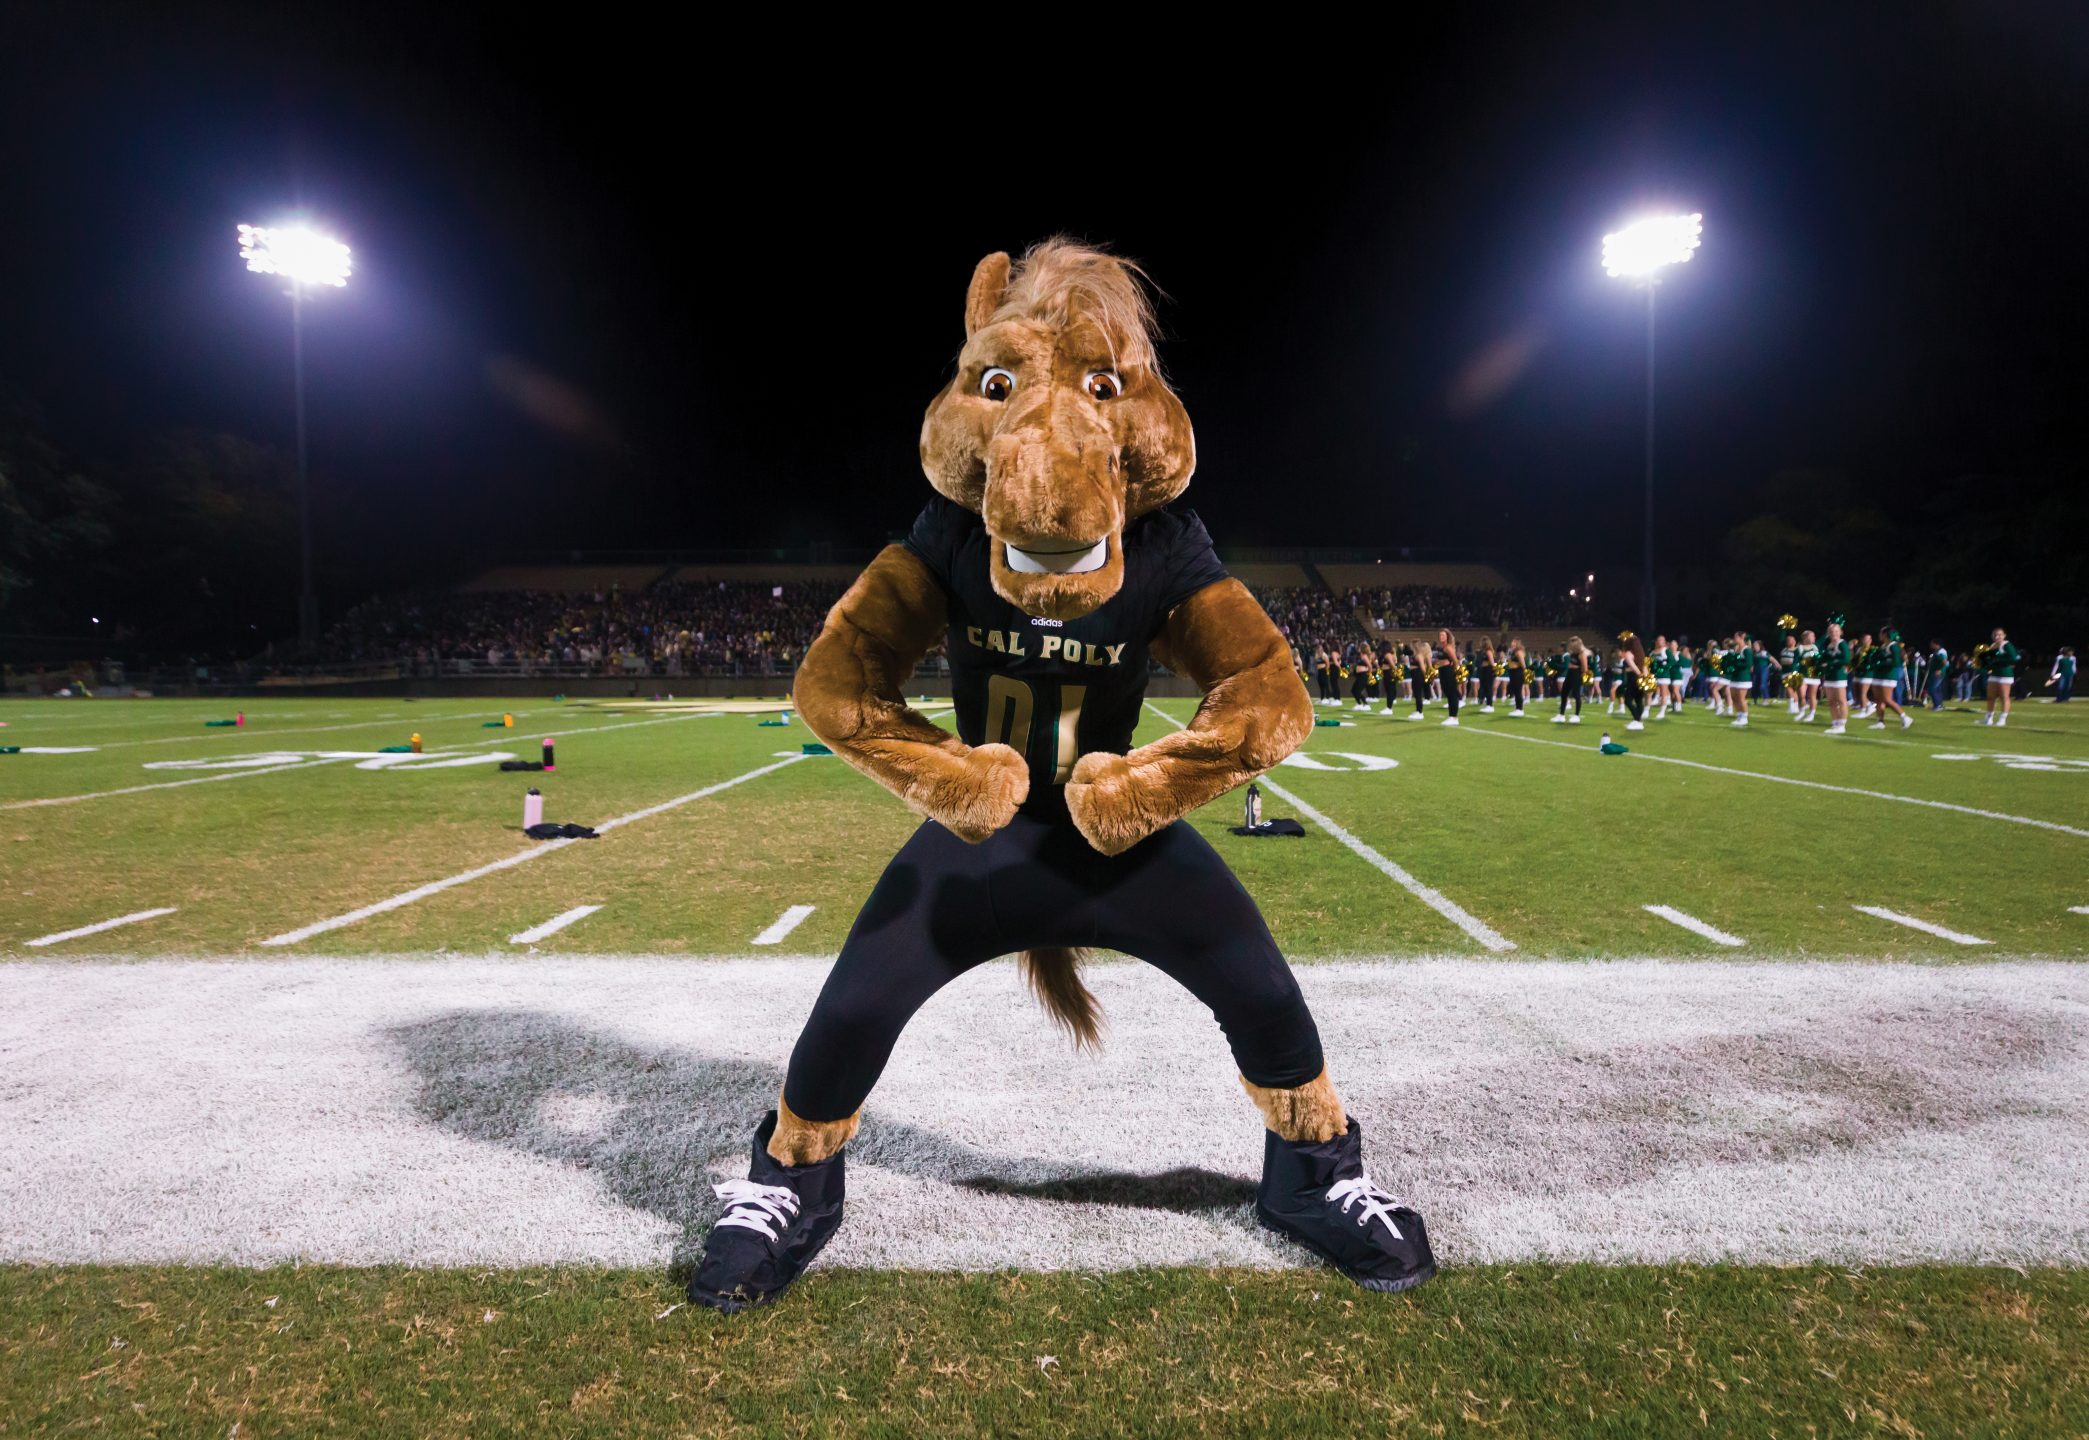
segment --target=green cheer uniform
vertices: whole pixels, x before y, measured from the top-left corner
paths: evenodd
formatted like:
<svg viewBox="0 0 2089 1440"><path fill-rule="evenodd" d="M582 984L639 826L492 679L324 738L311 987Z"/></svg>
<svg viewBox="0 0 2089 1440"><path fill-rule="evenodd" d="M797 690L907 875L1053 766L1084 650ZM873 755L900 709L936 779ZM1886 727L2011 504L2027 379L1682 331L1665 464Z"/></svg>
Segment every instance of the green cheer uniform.
<svg viewBox="0 0 2089 1440"><path fill-rule="evenodd" d="M2015 667L2021 658L2021 653L2012 641L2005 640L2000 647L1990 647L1984 650L1980 658L1981 669L1991 679L2013 680Z"/></svg>
<svg viewBox="0 0 2089 1440"><path fill-rule="evenodd" d="M1843 640L1820 647L1819 660L1823 680L1828 683L1847 682L1850 677L1852 652L1850 642Z"/></svg>

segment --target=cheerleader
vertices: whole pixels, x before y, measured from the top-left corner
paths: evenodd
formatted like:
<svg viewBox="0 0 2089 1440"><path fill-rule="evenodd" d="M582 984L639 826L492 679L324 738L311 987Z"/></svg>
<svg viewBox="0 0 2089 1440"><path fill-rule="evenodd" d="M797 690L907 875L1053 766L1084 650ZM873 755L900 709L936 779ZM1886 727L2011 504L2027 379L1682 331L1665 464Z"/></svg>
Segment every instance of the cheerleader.
<svg viewBox="0 0 2089 1440"><path fill-rule="evenodd" d="M1895 694L1900 685L1904 654L1897 630L1888 625L1881 632L1871 679L1872 701L1867 713L1890 710L1898 719L1903 730L1912 728L1912 720L1897 700ZM1881 713L1870 728L1887 729L1885 717Z"/></svg>
<svg viewBox="0 0 2089 1440"><path fill-rule="evenodd" d="M1732 722L1733 728L1745 728L1748 724L1748 702L1753 683L1753 644L1746 632L1735 632L1727 658L1727 678L1726 693L1729 706L1735 717Z"/></svg>
<svg viewBox="0 0 2089 1440"><path fill-rule="evenodd" d="M1986 678L1986 711L1979 724L2005 727L2010 712L2015 668L2022 658L2019 649L2008 639L2004 630L1998 627L1992 631L1990 644L1976 647L1975 662Z"/></svg>
<svg viewBox="0 0 2089 1440"><path fill-rule="evenodd" d="M1679 708L1680 698L1676 693L1675 674L1675 656L1666 636L1657 636L1655 648L1649 658L1649 666L1654 684L1655 706L1655 719L1665 718L1674 709Z"/></svg>
<svg viewBox="0 0 2089 1440"><path fill-rule="evenodd" d="M1728 661L1724 640L1715 637L1708 640L1703 649L1703 667L1708 707L1716 717L1727 715L1726 692L1726 669Z"/></svg>
<svg viewBox="0 0 2089 1440"><path fill-rule="evenodd" d="M1513 703L1512 718L1521 718L1524 714L1525 701L1529 690L1531 674L1527 652L1520 638L1514 638L1509 643L1503 679L1507 692L1507 698Z"/></svg>
<svg viewBox="0 0 2089 1440"><path fill-rule="evenodd" d="M1559 659L1561 682L1558 713L1552 719L1552 723L1580 724L1584 689L1592 668L1592 656L1579 636L1569 639ZM1570 701L1573 706L1571 717L1567 711Z"/></svg>
<svg viewBox="0 0 2089 1440"><path fill-rule="evenodd" d="M1680 713L1684 702L1687 698L1694 672L1693 655L1687 644L1678 643L1674 648L1672 664L1675 676L1672 688L1675 694L1675 710Z"/></svg>
<svg viewBox="0 0 2089 1440"><path fill-rule="evenodd" d="M1869 718L1875 711L1871 691L1877 657L1871 633L1863 634L1853 647L1850 679L1853 702L1861 707L1854 711L1855 718Z"/></svg>
<svg viewBox="0 0 2089 1440"><path fill-rule="evenodd" d="M1358 651L1350 676L1354 709L1360 712L1370 712L1370 702L1377 685L1379 673L1370 647L1366 645Z"/></svg>
<svg viewBox="0 0 2089 1440"><path fill-rule="evenodd" d="M1440 689L1448 707L1449 715L1441 723L1448 727L1457 727L1459 723L1458 715L1467 677L1467 669L1455 634L1446 628L1439 630L1432 665L1439 673Z"/></svg>
<svg viewBox="0 0 2089 1440"><path fill-rule="evenodd" d="M1624 728L1629 731L1644 730L1643 718L1647 693L1653 687L1642 643L1634 633L1627 631L1619 636L1618 646L1614 653L1620 677L1620 691L1631 718Z"/></svg>
<svg viewBox="0 0 2089 1440"><path fill-rule="evenodd" d="M1494 713L1494 703L1500 682L1493 640L1483 638L1480 646L1475 677L1476 681L1475 693L1480 713L1489 714Z"/></svg>
<svg viewBox="0 0 2089 1440"><path fill-rule="evenodd" d="M1826 697L1830 710L1830 722L1825 734L1830 736L1845 735L1848 716L1847 690L1850 677L1851 645L1843 638L1840 616L1830 618L1820 652L1819 667L1821 672L1820 689Z"/></svg>
<svg viewBox="0 0 2089 1440"><path fill-rule="evenodd" d="M1795 718L1800 723L1810 723L1814 720L1821 682L1820 661L1820 650L1814 630L1805 630L1800 633L1796 652L1799 690L1800 710Z"/></svg>
<svg viewBox="0 0 2089 1440"><path fill-rule="evenodd" d="M1777 661L1781 674L1783 687L1786 691L1788 712L1795 720L1800 712L1799 688L1801 679L1798 650L1798 637L1788 629L1784 634Z"/></svg>
<svg viewBox="0 0 2089 1440"><path fill-rule="evenodd" d="M1406 646L1403 658L1413 710L1402 717L1405 721L1414 722L1423 720L1426 702L1429 697L1429 684L1433 674L1433 667L1429 664L1427 643L1416 639Z"/></svg>

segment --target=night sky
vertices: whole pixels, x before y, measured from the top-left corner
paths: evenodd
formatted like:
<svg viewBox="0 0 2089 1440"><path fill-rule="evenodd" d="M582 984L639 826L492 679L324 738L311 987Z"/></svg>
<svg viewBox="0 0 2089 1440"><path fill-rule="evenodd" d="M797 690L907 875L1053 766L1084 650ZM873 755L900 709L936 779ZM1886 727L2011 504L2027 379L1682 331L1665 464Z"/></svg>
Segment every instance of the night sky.
<svg viewBox="0 0 2089 1440"><path fill-rule="evenodd" d="M327 517L327 571L344 587L407 563L435 578L504 550L877 544L906 523L928 492L914 455L920 415L960 344L962 291L978 256L1064 230L1141 259L1168 294L1164 359L1199 429L1200 470L1189 495L1221 543L1481 549L1524 565L1637 564L1644 309L1596 263L1601 234L1646 207L1702 210L1706 245L1661 291L1663 545L1731 518L1752 484L1783 468L1825 468L1921 488L1958 473L2047 465L2085 442L2083 224L2089 212L2089 7L2073 4L1458 7L1460 18L1383 11L1392 32L1262 35L1246 27L1143 46L1103 12L978 11L974 33L937 32L918 45L979 58L897 63L914 42L891 30L825 34L813 11L762 38L579 11L431 21L429 11L222 7L19 6L0 2L0 387L41 402L51 428L82 456L118 455L154 431L186 425L289 441L288 312L279 287L240 268L233 227L301 210L355 247L355 279L307 307L313 462Z"/></svg>

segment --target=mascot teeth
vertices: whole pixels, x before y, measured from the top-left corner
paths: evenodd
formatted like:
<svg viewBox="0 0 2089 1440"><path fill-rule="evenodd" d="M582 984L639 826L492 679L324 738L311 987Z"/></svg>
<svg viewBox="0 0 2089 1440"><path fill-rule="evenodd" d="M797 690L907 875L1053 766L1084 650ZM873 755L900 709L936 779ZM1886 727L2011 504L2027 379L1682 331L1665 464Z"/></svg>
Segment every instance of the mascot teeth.
<svg viewBox="0 0 2089 1440"><path fill-rule="evenodd" d="M1098 570L1107 562L1108 540L1106 536L1087 549L1054 552L1044 551L1037 552L1025 551L1011 545L1005 545L1007 565L1012 572L1028 574L1083 574Z"/></svg>

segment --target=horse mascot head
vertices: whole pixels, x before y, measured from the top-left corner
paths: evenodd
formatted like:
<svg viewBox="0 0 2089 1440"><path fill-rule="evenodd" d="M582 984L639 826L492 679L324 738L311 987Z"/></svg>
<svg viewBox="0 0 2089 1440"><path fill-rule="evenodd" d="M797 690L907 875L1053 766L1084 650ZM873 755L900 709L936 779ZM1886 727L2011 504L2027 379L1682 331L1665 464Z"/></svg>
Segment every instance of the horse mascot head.
<svg viewBox="0 0 2089 1440"><path fill-rule="evenodd" d="M981 515L992 541L990 580L996 592L1029 614L1063 621L1086 615L1117 593L1123 578L1125 524L1181 495L1195 468L1194 436L1187 412L1159 371L1153 338L1154 317L1141 272L1124 259L1059 238L1035 245L1017 264L1004 251L985 256L972 275L965 302L966 339L953 377L928 407L919 444L923 469L938 492Z"/></svg>

